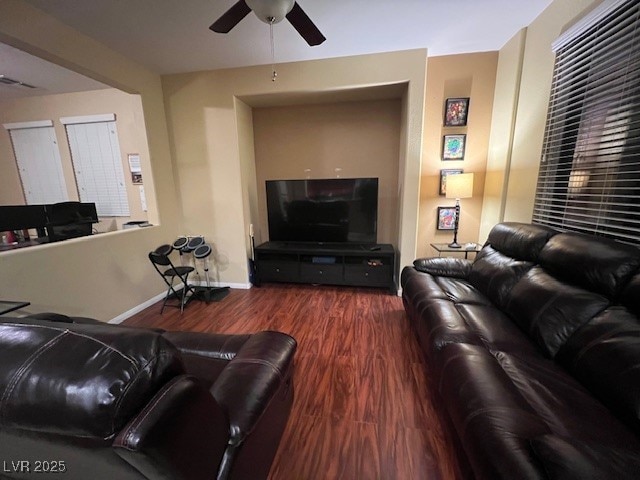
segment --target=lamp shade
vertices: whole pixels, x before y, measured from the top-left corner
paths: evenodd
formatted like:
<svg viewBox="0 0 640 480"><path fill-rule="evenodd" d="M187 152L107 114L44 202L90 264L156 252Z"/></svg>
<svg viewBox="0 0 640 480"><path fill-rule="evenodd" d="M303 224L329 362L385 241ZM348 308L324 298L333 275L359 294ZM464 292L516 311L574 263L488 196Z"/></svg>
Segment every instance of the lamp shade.
<svg viewBox="0 0 640 480"><path fill-rule="evenodd" d="M453 198L457 199L464 198L469 198L473 196L473 181L474 173L463 173L465 174L448 175L446 178L446 198Z"/></svg>

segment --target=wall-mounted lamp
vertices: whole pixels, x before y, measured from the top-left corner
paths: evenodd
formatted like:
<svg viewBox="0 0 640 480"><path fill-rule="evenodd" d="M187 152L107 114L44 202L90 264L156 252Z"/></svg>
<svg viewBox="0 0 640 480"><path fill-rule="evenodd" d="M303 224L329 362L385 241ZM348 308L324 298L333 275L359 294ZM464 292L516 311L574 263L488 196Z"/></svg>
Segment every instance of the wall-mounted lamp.
<svg viewBox="0 0 640 480"><path fill-rule="evenodd" d="M455 212L454 235L453 242L448 245L451 248L461 248L461 245L457 243L457 236L459 224L460 210L460 198L471 198L473 195L473 173L465 173L447 176L446 193L446 198L456 198Z"/></svg>

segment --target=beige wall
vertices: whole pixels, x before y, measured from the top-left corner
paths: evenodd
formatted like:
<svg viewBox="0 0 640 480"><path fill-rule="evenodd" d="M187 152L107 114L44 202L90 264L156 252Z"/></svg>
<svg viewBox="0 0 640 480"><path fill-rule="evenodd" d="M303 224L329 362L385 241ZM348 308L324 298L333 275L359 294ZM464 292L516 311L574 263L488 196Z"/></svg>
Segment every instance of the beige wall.
<svg viewBox="0 0 640 480"><path fill-rule="evenodd" d="M428 58L427 91L425 106L425 122L421 182L417 257L430 256L436 254L428 244L432 242L452 242L453 231L438 231L436 219L438 206L455 206L455 200L439 196L439 173L441 169L462 168L465 173L474 173L474 198L461 200L460 227L458 237L459 242L479 242L479 227L483 203L483 194L498 54L494 52L434 57ZM470 97L467 127L443 127L444 106L446 99L454 97ZM466 147L464 161L442 161L442 138L444 134L466 133Z"/></svg>
<svg viewBox="0 0 640 480"><path fill-rule="evenodd" d="M144 181L145 173L150 171L148 146L140 96L128 94L115 89L104 89L95 91L33 97L0 101L0 124L41 120L52 120L58 144L69 200L79 200L69 145L67 139L65 127L60 121L60 117L115 113L117 130L130 210L130 217L102 218L97 230L101 232L116 230L125 222L132 220L147 220L147 214L142 208L138 186L131 182L127 153L140 153ZM0 132L0 169L3 173L2 188L0 192L0 205L25 204L12 150L9 131L1 127ZM5 192L5 182L8 187Z"/></svg>
<svg viewBox="0 0 640 480"><path fill-rule="evenodd" d="M240 137L252 133L247 124L248 111L236 99L241 98L251 107L250 98L348 90L399 83L407 83L401 142L401 159L398 195L401 205L397 246L401 252L400 264L410 264L415 257L417 217L426 59L426 50L409 51L283 64L278 66L278 81L271 82L268 66L253 67L165 76L163 85L183 205L184 231L189 234L201 233L216 244L221 281L241 285L248 283L247 254L248 224L259 225L259 218L246 218L247 213L254 215L246 203L257 193L256 180L251 173L248 140Z"/></svg>
<svg viewBox="0 0 640 480"><path fill-rule="evenodd" d="M526 36L526 27L517 34L500 50L497 69L495 91L487 163L479 237L480 242L484 242L493 226L503 220L506 200L504 193L506 189L511 159L513 132L517 110L517 102L520 91L520 81L522 69L522 55L524 51Z"/></svg>
<svg viewBox="0 0 640 480"><path fill-rule="evenodd" d="M508 140L497 134L493 135L490 150L497 164L509 158L506 187L503 191L504 213L504 221L531 221L548 104L555 57L550 46L565 28L576 21L584 11L600 0L554 0L546 10L528 26L523 48L515 44L524 40L518 38L512 39L500 52L501 66L496 84L496 96L502 95L504 91L513 93L512 77L515 71L522 70L514 117L508 114L495 117L492 132L506 132L512 129L512 135ZM492 221L487 217L483 232L488 233L487 228ZM499 171L494 171L494 175L500 176ZM504 107L513 112L509 105ZM520 37L522 32L515 36Z"/></svg>
<svg viewBox="0 0 640 480"><path fill-rule="evenodd" d="M160 244L173 240L180 228L179 201L175 191L160 78L131 61L19 0L0 0L0 41L130 93L140 93L147 134L152 175L145 179L145 188L149 202L149 218L152 223L162 225L139 230L115 232L88 238L76 239L49 245L0 253L0 290L3 298L29 300L33 306L25 312L52 311L74 315L82 315L108 320L123 314L162 292L165 286L149 264L147 253Z"/></svg>
<svg viewBox="0 0 640 480"><path fill-rule="evenodd" d="M265 186L265 180L318 178L335 178L338 174L342 178L371 177L379 178L378 226L378 242L397 244L398 182L401 111L401 99L263 108L256 108L253 113L254 125L260 232L256 232L256 240L266 241L268 237Z"/></svg>

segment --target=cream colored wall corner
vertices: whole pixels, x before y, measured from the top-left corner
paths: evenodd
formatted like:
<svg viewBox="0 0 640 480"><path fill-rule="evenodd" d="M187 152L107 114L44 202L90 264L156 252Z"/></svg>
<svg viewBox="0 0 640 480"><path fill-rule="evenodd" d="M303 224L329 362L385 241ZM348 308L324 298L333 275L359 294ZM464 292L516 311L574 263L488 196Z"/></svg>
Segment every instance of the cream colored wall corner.
<svg viewBox="0 0 640 480"><path fill-rule="evenodd" d="M160 77L145 69L20 0L0 0L0 41L130 93L140 93L142 101L153 176L145 179L145 188L149 201L149 219L154 223L162 222L161 226L133 231L124 231L70 240L49 245L0 253L0 291L4 298L32 301L32 307L24 312L54 311L71 315L83 315L106 321L119 316L154 297L164 290L164 285L149 263L147 253L161 243L172 242L180 228L179 199L176 193L168 139Z"/></svg>
<svg viewBox="0 0 640 480"><path fill-rule="evenodd" d="M522 71L518 98L516 107L517 113L513 127L513 137L508 141L496 135L492 136L491 146L492 158L498 162L510 156L510 165L506 190L504 194L504 221L531 222L545 125L555 57L550 46L568 24L572 23L582 15L584 11L600 0L555 0L527 27L525 47L522 56ZM510 41L500 52L503 62L496 85L496 96L500 87L509 84L509 80L504 78L512 75L517 68L518 56L513 54L513 45ZM508 116L496 118L496 123L491 127L497 131L507 131ZM487 216L483 232L490 222ZM507 152L509 145L513 145L511 152Z"/></svg>
<svg viewBox="0 0 640 480"><path fill-rule="evenodd" d="M428 61L427 92L425 106L425 119L420 198L419 226L417 256L422 257L436 255L429 244L433 242L452 242L453 231L438 231L436 219L438 206L454 206L456 201L439 195L440 169L462 168L465 173L474 173L474 198L461 200L460 230L458 236L459 242L479 242L479 228L483 205L483 194L495 83L498 52L489 52L435 57L430 57ZM444 106L446 99L455 97L470 97L467 127L443 127ZM442 161L442 137L446 134L459 134L466 133L467 142L464 161Z"/></svg>
<svg viewBox="0 0 640 480"><path fill-rule="evenodd" d="M235 98L235 105L237 124L237 139L238 141L242 183L244 228L245 232L249 232L252 224L255 232L258 228L257 224L259 217L259 204L257 191L252 186L257 184L257 179L255 153L253 111L251 107L237 98ZM246 244L246 254L247 258L251 258L251 245Z"/></svg>
<svg viewBox="0 0 640 480"><path fill-rule="evenodd" d="M248 224L259 225L259 218L245 219L246 214L252 210L245 205L257 192L254 175L242 165L249 159L239 134L249 134L249 127L238 128L246 114L238 113L238 104L235 99L274 94L326 92L400 83L408 83L406 116L402 120L406 134L400 151L405 153L400 162L401 175L399 183L401 209L400 228L397 246L401 253L400 265L411 263L415 257L418 200L426 62L426 49L284 64L278 66L278 81L271 82L268 66L243 68L164 76L163 86L182 199L185 234L202 233L215 244L219 255L220 281L231 283L247 283Z"/></svg>
<svg viewBox="0 0 640 480"><path fill-rule="evenodd" d="M485 180L482 212L479 233L479 241L484 243L492 227L503 220L506 200L505 196L511 160L513 133L518 103L523 56L526 38L526 28L519 32L500 50L498 60L493 108Z"/></svg>

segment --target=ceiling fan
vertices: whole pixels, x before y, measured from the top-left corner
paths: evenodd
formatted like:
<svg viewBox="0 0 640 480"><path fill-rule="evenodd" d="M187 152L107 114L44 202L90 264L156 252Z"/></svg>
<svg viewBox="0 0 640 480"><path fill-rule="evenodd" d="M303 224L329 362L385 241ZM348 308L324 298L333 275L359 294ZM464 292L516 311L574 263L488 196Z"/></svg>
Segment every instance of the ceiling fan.
<svg viewBox="0 0 640 480"><path fill-rule="evenodd" d="M286 17L291 24L305 40L311 46L318 45L327 40L320 31L302 9L295 0L240 0L234 5L209 27L212 31L220 33L227 33L233 28L248 14L253 11L260 20L270 25L280 22Z"/></svg>

